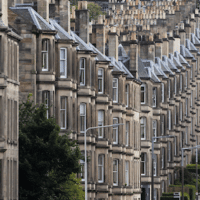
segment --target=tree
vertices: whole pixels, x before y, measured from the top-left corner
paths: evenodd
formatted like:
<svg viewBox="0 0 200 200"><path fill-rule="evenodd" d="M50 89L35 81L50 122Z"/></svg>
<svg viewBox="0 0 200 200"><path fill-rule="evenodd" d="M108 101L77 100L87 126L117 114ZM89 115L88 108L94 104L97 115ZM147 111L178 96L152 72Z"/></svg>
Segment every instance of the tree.
<svg viewBox="0 0 200 200"><path fill-rule="evenodd" d="M57 199L61 200L68 199L76 199L80 200L84 199L82 188L80 186L80 180L75 178L74 173L80 173L80 166L79 161L81 157L81 153L80 150L74 141L70 141L67 135L59 136L60 127L56 123L55 118L46 119L46 113L47 109L44 104L34 106L29 94L27 101L21 104L19 108L19 180L19 200L53 200ZM72 198L68 198L70 192L73 188L78 194ZM67 189L71 186L71 190ZM79 198L74 198L76 196Z"/></svg>
<svg viewBox="0 0 200 200"><path fill-rule="evenodd" d="M89 17L90 22L92 19L97 20L99 15L105 15L105 13L101 11L101 6L100 6L97 4L93 3L89 3L88 5Z"/></svg>

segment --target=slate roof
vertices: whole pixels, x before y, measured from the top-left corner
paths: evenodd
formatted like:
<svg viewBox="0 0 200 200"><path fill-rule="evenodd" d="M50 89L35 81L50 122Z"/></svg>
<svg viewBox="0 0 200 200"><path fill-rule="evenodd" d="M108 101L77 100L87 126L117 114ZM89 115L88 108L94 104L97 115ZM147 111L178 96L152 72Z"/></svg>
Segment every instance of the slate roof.
<svg viewBox="0 0 200 200"><path fill-rule="evenodd" d="M180 45L180 52L183 57L188 58L194 58L192 54L190 52L184 45Z"/></svg>
<svg viewBox="0 0 200 200"><path fill-rule="evenodd" d="M195 52L199 51L197 49L192 42L188 39L186 39L186 48L190 50L191 51L197 51Z"/></svg>
<svg viewBox="0 0 200 200"><path fill-rule="evenodd" d="M191 36L191 42L195 45L199 45L200 44L200 40L195 36L196 35L192 33Z"/></svg>
<svg viewBox="0 0 200 200"><path fill-rule="evenodd" d="M36 12L33 8L29 7L10 7L10 11L11 10L16 14L23 18L23 19L36 26L38 28L36 29L43 30L55 30L53 29L52 29L51 25Z"/></svg>
<svg viewBox="0 0 200 200"><path fill-rule="evenodd" d="M53 28L57 31L56 38L57 39L62 39L73 40L73 39L66 30L61 27L55 20L51 19L49 20L50 22L50 24L52 27Z"/></svg>

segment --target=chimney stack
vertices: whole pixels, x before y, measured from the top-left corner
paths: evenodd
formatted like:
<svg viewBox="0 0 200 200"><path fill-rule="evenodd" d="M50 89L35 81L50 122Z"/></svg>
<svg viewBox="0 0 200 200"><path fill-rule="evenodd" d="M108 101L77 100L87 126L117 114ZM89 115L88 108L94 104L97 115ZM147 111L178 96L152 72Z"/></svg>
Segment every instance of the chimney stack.
<svg viewBox="0 0 200 200"><path fill-rule="evenodd" d="M60 4L59 7L60 25L70 34L70 1L66 0L60 0L59 3Z"/></svg>
<svg viewBox="0 0 200 200"><path fill-rule="evenodd" d="M37 11L45 20L49 22L49 0L37 0Z"/></svg>
<svg viewBox="0 0 200 200"><path fill-rule="evenodd" d="M131 34L130 49L130 68L129 70L137 80L138 78L138 42L136 38L136 32L132 32Z"/></svg>
<svg viewBox="0 0 200 200"><path fill-rule="evenodd" d="M78 36L85 42L88 44L89 42L89 11L87 9L87 1L78 1L78 10L76 10L75 28L75 31Z"/></svg>
<svg viewBox="0 0 200 200"><path fill-rule="evenodd" d="M179 30L180 40L180 44L185 46L186 34L185 30L184 29L184 24L182 21L179 25Z"/></svg>
<svg viewBox="0 0 200 200"><path fill-rule="evenodd" d="M118 40L118 36L116 32L116 27L114 26L112 26L110 32L108 34L108 40L109 52L108 52L110 57L115 57L115 58L118 62L118 45L119 47Z"/></svg>
<svg viewBox="0 0 200 200"><path fill-rule="evenodd" d="M162 59L162 49L163 41L161 39L159 33L157 37L155 40L155 57L160 57L158 58Z"/></svg>

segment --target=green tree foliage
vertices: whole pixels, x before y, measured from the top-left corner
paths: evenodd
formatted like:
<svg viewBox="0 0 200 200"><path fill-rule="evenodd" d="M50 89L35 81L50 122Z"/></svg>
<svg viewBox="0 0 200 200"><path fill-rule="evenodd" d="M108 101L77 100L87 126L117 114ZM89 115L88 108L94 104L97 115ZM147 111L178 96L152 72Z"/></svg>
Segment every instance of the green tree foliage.
<svg viewBox="0 0 200 200"><path fill-rule="evenodd" d="M46 108L44 104L35 107L29 96L27 101L21 104L19 108L19 180L19 199L22 200L65 200L76 199L81 200L85 198L80 184L80 180L76 178L74 173L80 172L80 167L79 160L81 157L81 152L75 142L69 140L67 135L59 136L60 127L56 123L54 118L46 119ZM72 198L71 193L75 193Z"/></svg>
<svg viewBox="0 0 200 200"><path fill-rule="evenodd" d="M88 5L89 17L90 22L92 19L97 20L99 15L105 15L105 13L101 11L101 6L100 6L97 4L93 3L89 3Z"/></svg>

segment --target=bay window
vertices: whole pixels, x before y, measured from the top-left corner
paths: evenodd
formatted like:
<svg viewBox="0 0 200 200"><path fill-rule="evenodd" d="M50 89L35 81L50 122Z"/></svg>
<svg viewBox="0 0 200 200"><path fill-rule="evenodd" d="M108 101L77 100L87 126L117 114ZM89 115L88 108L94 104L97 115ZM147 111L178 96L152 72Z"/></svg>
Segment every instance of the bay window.
<svg viewBox="0 0 200 200"><path fill-rule="evenodd" d="M99 70L98 68L98 92L99 94L103 94L104 92L104 69L100 68Z"/></svg>
<svg viewBox="0 0 200 200"><path fill-rule="evenodd" d="M60 104L60 128L62 129L66 129L66 122L67 108L67 98L65 97L61 97Z"/></svg>
<svg viewBox="0 0 200 200"><path fill-rule="evenodd" d="M104 111L103 110L99 110L98 113L98 126L104 126ZM98 131L98 136L99 138L103 138L104 136L104 129L103 128L99 128Z"/></svg>
<svg viewBox="0 0 200 200"><path fill-rule="evenodd" d="M114 160L113 161L113 185L116 186L118 185L118 160L116 159Z"/></svg>
<svg viewBox="0 0 200 200"><path fill-rule="evenodd" d="M60 48L60 77L62 78L66 78L67 76L67 49L65 48Z"/></svg>
<svg viewBox="0 0 200 200"><path fill-rule="evenodd" d="M98 158L98 181L99 183L103 183L104 181L104 155L99 155Z"/></svg>
<svg viewBox="0 0 200 200"><path fill-rule="evenodd" d="M85 103L81 103L80 106L80 132L83 133L84 133L84 132L86 129L86 104Z"/></svg>
<svg viewBox="0 0 200 200"><path fill-rule="evenodd" d="M49 40L47 39L43 39L42 42L42 71L48 71L48 55L49 51L48 53L49 49Z"/></svg>
<svg viewBox="0 0 200 200"><path fill-rule="evenodd" d="M81 58L79 62L79 71L80 85L83 86L85 85L85 80L86 78L85 77L86 74L85 69L86 71L85 67L86 69L85 62L86 62L85 58Z"/></svg>
<svg viewBox="0 0 200 200"><path fill-rule="evenodd" d="M113 144L118 144L118 126L114 127L113 128ZM118 118L113 118L113 124L118 124Z"/></svg>
<svg viewBox="0 0 200 200"><path fill-rule="evenodd" d="M144 117L142 117L140 121L140 127L141 135L141 139L144 140L146 139L146 118Z"/></svg>
<svg viewBox="0 0 200 200"><path fill-rule="evenodd" d="M118 102L118 79L117 78L113 78L113 102L116 103Z"/></svg>

